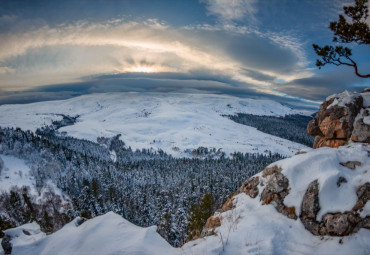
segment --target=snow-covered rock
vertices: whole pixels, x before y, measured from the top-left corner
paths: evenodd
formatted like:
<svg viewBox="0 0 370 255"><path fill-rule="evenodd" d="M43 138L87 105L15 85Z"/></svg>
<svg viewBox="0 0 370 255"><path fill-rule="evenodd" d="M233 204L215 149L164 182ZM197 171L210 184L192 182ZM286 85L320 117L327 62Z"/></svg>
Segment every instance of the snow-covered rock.
<svg viewBox="0 0 370 255"><path fill-rule="evenodd" d="M35 132L37 128L50 124L54 121L62 121L63 115L74 117L79 116L75 124L62 127L58 130L71 136L96 142L98 137L110 138L120 134L123 141L134 150L145 148L161 149L167 153L177 157L189 156L184 150L192 150L201 147L221 149L227 154L235 152L264 153L269 150L273 153L278 153L289 156L293 155L305 146L281 138L263 133L254 128L236 123L223 115L234 115L238 113L273 116L282 116L300 113L273 101L265 100L243 99L236 97L222 95L192 94L184 94L130 93L104 93L81 96L67 100L44 102L22 105L0 105L0 127L17 127Z"/></svg>
<svg viewBox="0 0 370 255"><path fill-rule="evenodd" d="M236 194L228 202L224 209L212 215L212 221L216 222L215 217L221 222L212 229L207 230L206 236L190 242L184 245L183 250L190 250L195 254L334 254L367 254L370 249L370 214L369 209L370 189L370 146L359 143L340 147L337 149L324 147L301 154L276 162L269 166L263 171L245 182ZM348 167L350 161L353 162L353 169Z"/></svg>
<svg viewBox="0 0 370 255"><path fill-rule="evenodd" d="M339 94L335 94L327 98L321 105L319 110L314 119L309 122L307 129L308 133L315 136L314 148L324 147L322 146L337 147L346 144L350 141L370 143L370 89L366 89L361 93L351 93L347 91Z"/></svg>

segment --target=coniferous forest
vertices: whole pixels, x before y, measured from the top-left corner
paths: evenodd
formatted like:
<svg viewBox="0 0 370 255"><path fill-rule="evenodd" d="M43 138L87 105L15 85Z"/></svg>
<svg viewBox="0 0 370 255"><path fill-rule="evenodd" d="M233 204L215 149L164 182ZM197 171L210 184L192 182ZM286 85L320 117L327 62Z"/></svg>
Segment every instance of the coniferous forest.
<svg viewBox="0 0 370 255"><path fill-rule="evenodd" d="M312 148L314 137L307 134L306 130L308 122L312 119L312 117L297 114L293 115L287 115L282 117L270 116L261 116L249 114L239 113L237 115L233 115L227 116L232 120L238 123L254 127L263 132L269 134L276 136L305 145Z"/></svg>
<svg viewBox="0 0 370 255"><path fill-rule="evenodd" d="M0 154L12 155L25 160L36 180L36 189L40 192L46 188L50 180L69 197L69 204L64 202L58 195L50 191L46 193L43 206L33 200L28 188L13 188L9 194L1 194L0 205L3 212L0 216L0 227L3 229L22 224L33 220L37 221L45 232L53 232L78 215L89 218L113 211L139 226L157 225L159 233L174 246L180 246L187 238L200 231L207 217L223 204L229 195L239 187L243 181L262 170L269 164L282 158L282 155L266 152L265 154L237 153L227 156L220 149L200 147L188 152L191 157L185 158L174 158L161 150L145 149L134 151L124 143L119 135L111 138L99 137L96 143L70 137L58 132L59 127L72 124L77 119L63 115L64 122L56 122L51 125L38 129L36 133L10 128L0 128ZM294 125L285 125L285 133L294 133L296 137L304 137L298 133L303 131ZM264 123L272 119L271 118L253 118L253 123ZM207 215L196 214L200 207L203 211L207 211ZM239 114L239 119L247 117Z"/></svg>

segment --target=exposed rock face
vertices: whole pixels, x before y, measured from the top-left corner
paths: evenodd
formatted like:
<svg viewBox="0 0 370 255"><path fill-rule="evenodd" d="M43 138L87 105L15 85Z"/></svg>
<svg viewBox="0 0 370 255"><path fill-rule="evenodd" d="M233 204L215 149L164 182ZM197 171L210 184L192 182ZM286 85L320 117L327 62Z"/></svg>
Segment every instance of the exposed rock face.
<svg viewBox="0 0 370 255"><path fill-rule="evenodd" d="M244 183L243 184L241 190L242 191L243 191L252 198L255 198L259 193L258 185L260 184L258 176L251 178Z"/></svg>
<svg viewBox="0 0 370 255"><path fill-rule="evenodd" d="M275 166L272 167L266 168L263 172L263 176L268 176L268 180L266 186L262 192L260 200L261 200L263 205L266 204L271 204L275 207L277 211L288 217L292 219L297 219L295 212L295 207L288 207L283 203L284 199L289 193L289 180L281 173L282 169Z"/></svg>
<svg viewBox="0 0 370 255"><path fill-rule="evenodd" d="M313 147L317 148L325 146L330 147L338 147L347 144L349 141L370 143L370 122L369 124L370 108L369 102L370 96L370 91L364 90L361 94L354 93L352 94L346 91L342 93L328 97L327 100L322 103L318 112L314 119L309 122L307 129L308 134L316 136Z"/></svg>
<svg viewBox="0 0 370 255"><path fill-rule="evenodd" d="M204 228L201 234L202 237L207 236L214 234L214 229L217 227L221 226L221 221L220 217L216 216L212 216L208 218Z"/></svg>

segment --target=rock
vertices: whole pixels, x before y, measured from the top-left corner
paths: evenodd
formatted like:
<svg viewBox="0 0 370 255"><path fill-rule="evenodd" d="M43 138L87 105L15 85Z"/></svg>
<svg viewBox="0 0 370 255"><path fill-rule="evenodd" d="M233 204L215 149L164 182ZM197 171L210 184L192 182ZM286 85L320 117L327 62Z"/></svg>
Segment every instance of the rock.
<svg viewBox="0 0 370 255"><path fill-rule="evenodd" d="M338 179L337 183L336 183L338 187L340 187L342 183L347 183L347 181L344 177L340 176Z"/></svg>
<svg viewBox="0 0 370 255"><path fill-rule="evenodd" d="M304 195L302 202L300 218L311 219L315 221L316 221L316 215L320 209L318 193L319 195L319 187L318 180L314 180L316 181L311 182L308 187L306 192Z"/></svg>
<svg viewBox="0 0 370 255"><path fill-rule="evenodd" d="M358 200L352 210L355 211L361 211L367 202L368 201L370 200L370 183L366 183L358 187L356 193L358 197Z"/></svg>
<svg viewBox="0 0 370 255"><path fill-rule="evenodd" d="M243 185L244 192L252 198L255 198L259 193L258 184L259 186L259 177L257 176L258 177L253 177L246 181Z"/></svg>
<svg viewBox="0 0 370 255"><path fill-rule="evenodd" d="M314 143L316 147L313 148L328 147L336 148L338 147L347 144L348 142L347 140L339 139L329 139L325 137L321 137L315 144L315 140Z"/></svg>
<svg viewBox="0 0 370 255"><path fill-rule="evenodd" d="M323 216L321 221L316 221L317 214L320 210L318 193L319 195L319 188L318 181L314 180L309 186L303 198L302 202L300 218L306 229L315 235L347 236L358 231L362 228L370 228L370 217L361 218L357 211L362 209L366 203L370 198L370 183L366 183L358 187L357 191L358 201L352 209L351 211L343 213L328 213ZM337 183L347 182L340 177Z"/></svg>
<svg viewBox="0 0 370 255"><path fill-rule="evenodd" d="M352 141L357 142L370 143L370 125L365 123L364 120L365 117L369 117L370 115L370 108L366 108L368 109L363 109L357 118L354 124L354 128L352 134Z"/></svg>
<svg viewBox="0 0 370 255"><path fill-rule="evenodd" d="M223 205L221 209L222 213L223 212L233 209L235 207L232 200L233 197L229 197L225 203Z"/></svg>
<svg viewBox="0 0 370 255"><path fill-rule="evenodd" d="M5 235L2 239L1 245L4 251L4 254L7 255L11 254L12 250L11 236L7 235Z"/></svg>
<svg viewBox="0 0 370 255"><path fill-rule="evenodd" d="M270 175L273 175L275 173L279 173L283 170L282 169L275 165L271 167L266 167L262 174L263 177L265 178Z"/></svg>
<svg viewBox="0 0 370 255"><path fill-rule="evenodd" d="M208 232L214 230L216 227L221 226L221 221L219 217L217 216L212 216L208 218L204 228L204 230Z"/></svg>
<svg viewBox="0 0 370 255"><path fill-rule="evenodd" d="M328 214L323 216L324 222L325 227L327 231L327 234L332 235L338 236L342 236L349 233L349 229L348 214L334 214L336 215L330 214Z"/></svg>
<svg viewBox="0 0 370 255"><path fill-rule="evenodd" d="M319 126L318 119L315 118L313 119L308 123L307 128L307 133L313 135L319 136L323 136L322 132L321 131Z"/></svg>
<svg viewBox="0 0 370 255"><path fill-rule="evenodd" d="M30 232L24 229L21 231L26 235L30 236L32 234Z"/></svg>
<svg viewBox="0 0 370 255"><path fill-rule="evenodd" d="M357 161L348 161L346 162L341 162L340 165L344 166L352 170L354 170L356 166L360 166L362 165L361 162Z"/></svg>
<svg viewBox="0 0 370 255"><path fill-rule="evenodd" d="M75 223L76 227L77 227L81 225L86 221L89 219L83 217L79 217L77 218L76 219Z"/></svg>
<svg viewBox="0 0 370 255"><path fill-rule="evenodd" d="M284 199L289 193L288 186L289 188L289 180L281 173L281 169L276 166L264 169L263 176L269 176L268 181L264 189L261 194L262 205L270 204L274 206L277 211L288 217L292 219L297 219L297 216L295 212L295 207L288 207L283 203Z"/></svg>
<svg viewBox="0 0 370 255"><path fill-rule="evenodd" d="M370 126L365 123L364 118L368 112L363 105L363 94L368 92L364 92L360 94L345 92L330 97L322 103L318 112L315 117L311 120L307 126L307 133L316 137L315 138L313 147L316 148L327 146L328 147L338 147L346 144L351 140L357 142L370 142ZM362 116L358 116L361 112Z"/></svg>

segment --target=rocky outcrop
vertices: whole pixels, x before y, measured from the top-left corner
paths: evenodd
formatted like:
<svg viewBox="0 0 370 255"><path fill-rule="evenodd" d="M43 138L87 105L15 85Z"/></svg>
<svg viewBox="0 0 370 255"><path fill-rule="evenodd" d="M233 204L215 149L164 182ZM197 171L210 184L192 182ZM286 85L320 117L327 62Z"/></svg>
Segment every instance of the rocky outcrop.
<svg viewBox="0 0 370 255"><path fill-rule="evenodd" d="M201 237L210 236L208 235L213 235L214 233L215 228L221 226L221 220L219 216L212 216L208 218L203 230L202 229Z"/></svg>
<svg viewBox="0 0 370 255"><path fill-rule="evenodd" d="M288 217L292 219L297 219L294 207L288 207L283 203L284 199L289 193L289 180L281 173L282 169L275 166L265 169L262 176L269 176L266 186L262 192L260 200L262 201L262 205L271 204L275 207L277 211Z"/></svg>
<svg viewBox="0 0 370 255"><path fill-rule="evenodd" d="M357 232L362 228L370 229L370 215L363 214L364 207L370 199L370 183L366 182L356 188L357 200L352 209L344 212L326 212L319 220L318 215L321 209L319 199L320 187L318 179L313 180L308 186L301 201L300 211L296 210L295 206L287 206L283 201L291 191L291 188L288 177L284 175L283 169L277 165L267 166L262 173L247 180L242 185L234 194L227 199L221 210L218 210L215 215L211 216L208 220L202 232L202 237L215 234L215 229L222 224L223 213L234 209L236 203L235 196L242 193L248 196L252 199L259 199L261 205L271 205L280 213L293 220L300 220L306 229L314 235L321 236L347 236ZM349 183L345 176L347 172L355 171L358 173L365 172L364 167L369 163L357 161L348 161L340 162L336 163L342 166L342 174L338 175L336 185L338 189ZM335 191L330 191L323 189L327 192L337 192Z"/></svg>
<svg viewBox="0 0 370 255"><path fill-rule="evenodd" d="M319 110L314 119L310 121L307 127L307 133L316 137L315 138L313 147L317 148L325 146L330 147L338 147L346 144L351 141L356 142L361 142L370 143L370 92L368 89L360 93L350 93L346 91L345 92L328 97L321 105Z"/></svg>
<svg viewBox="0 0 370 255"><path fill-rule="evenodd" d="M315 235L345 236L358 232L357 231L361 228L365 228L370 229L370 216L363 218L359 215L366 203L370 198L370 183L366 183L357 188L358 201L351 211L340 213L328 213L323 216L321 221L317 221L317 214L320 210L318 193L319 193L319 188L318 181L316 180L310 184L304 196L302 203L302 208L300 218L306 229Z"/></svg>

